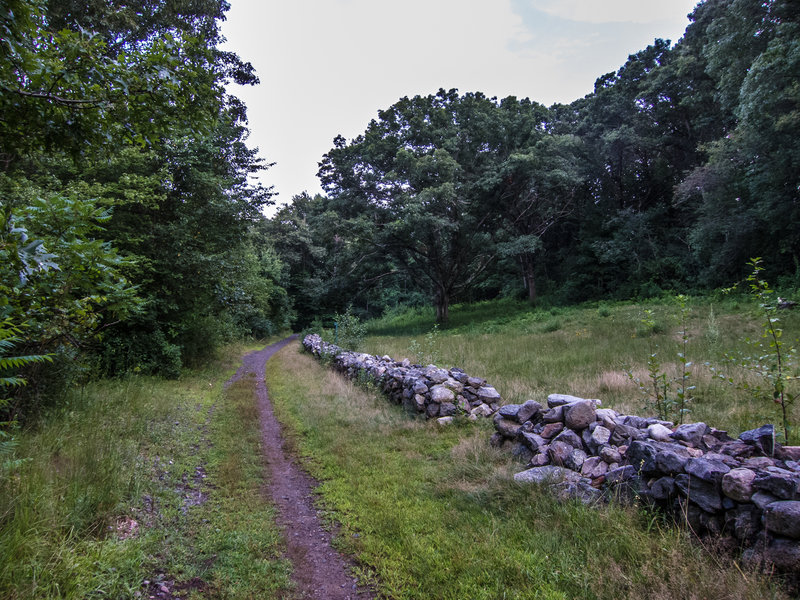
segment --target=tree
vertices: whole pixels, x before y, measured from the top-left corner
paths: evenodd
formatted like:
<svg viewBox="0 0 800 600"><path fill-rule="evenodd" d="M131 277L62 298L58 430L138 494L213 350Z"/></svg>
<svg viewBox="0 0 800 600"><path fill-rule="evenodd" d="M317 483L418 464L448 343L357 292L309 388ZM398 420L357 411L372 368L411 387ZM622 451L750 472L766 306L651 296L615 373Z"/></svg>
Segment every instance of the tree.
<svg viewBox="0 0 800 600"><path fill-rule="evenodd" d="M498 208L502 213L505 238L498 246L500 254L517 260L521 267L530 303L535 303L537 299L536 276L537 257L543 250L543 236L556 224L573 211L583 179L577 160L581 152L581 141L573 135L543 135L536 143L513 154L500 163L492 179L498 187L496 191Z"/></svg>
<svg viewBox="0 0 800 600"><path fill-rule="evenodd" d="M800 217L798 202L800 155L797 133L800 120L800 102L796 74L800 65L800 47L797 42L800 25L792 3L779 0L764 2L738 0L706 26L715 36L704 40L703 53L709 57L709 73L715 78L718 94L725 102L731 117L728 129L708 147L708 159L688 176L679 187L679 198L697 203L696 218L690 233L695 252L708 267L707 283L719 285L736 278L742 265L750 256L759 255L778 273L791 273L796 267L800 253L800 238L794 225ZM698 6L698 14L713 9L713 4Z"/></svg>
<svg viewBox="0 0 800 600"><path fill-rule="evenodd" d="M490 224L494 216L486 210L476 183L493 159L489 130L495 102L478 93L459 96L457 90L440 90L435 96L403 98L372 121L364 134L346 145L341 138L321 163L320 176L324 189L339 203L347 201L370 212L377 227L373 243L384 253L392 257L399 268L406 272L415 285L432 292L438 322L446 322L451 299L471 286L484 275L495 256Z"/></svg>
<svg viewBox="0 0 800 600"><path fill-rule="evenodd" d="M166 129L181 128L208 131L214 122L223 93L221 80L233 71L217 67L221 57L215 50L216 34L208 41L201 36L208 28L209 18L201 19L187 14L185 26L138 31L139 36L128 35L106 19L92 19L92 10L58 11L63 5L35 0L15 0L1 16L7 41L0 51L0 111L0 152L8 170L17 159L33 152L48 151L70 152L79 155L128 141L140 144L155 141ZM112 15L114 6L104 6L102 15ZM90 5L96 9L104 3Z"/></svg>
<svg viewBox="0 0 800 600"><path fill-rule="evenodd" d="M225 82L257 83L252 67L232 53L220 51L219 23L229 5L223 0L100 2L13 0L0 11L3 39L0 60L0 194L6 216L33 219L31 232L41 232L45 247L61 260L75 256L72 277L62 292L14 296L9 310L19 315L51 312L73 347L101 352L110 371L145 364L179 374L181 359L190 360L231 334L261 332L284 325L285 295L273 279L275 257L252 247L251 230L271 196L268 189L248 184L248 176L265 167L246 146L246 113L242 102L225 94ZM140 298L139 310L113 315L115 298L98 272L112 271ZM57 207L68 206L87 223L102 220L102 229L72 225L73 238L59 238ZM79 293L91 306L79 328L61 309L60 298ZM42 329L38 317L26 332L34 345L54 337ZM36 277L63 283L66 271L53 269ZM134 361L123 356L140 341Z"/></svg>

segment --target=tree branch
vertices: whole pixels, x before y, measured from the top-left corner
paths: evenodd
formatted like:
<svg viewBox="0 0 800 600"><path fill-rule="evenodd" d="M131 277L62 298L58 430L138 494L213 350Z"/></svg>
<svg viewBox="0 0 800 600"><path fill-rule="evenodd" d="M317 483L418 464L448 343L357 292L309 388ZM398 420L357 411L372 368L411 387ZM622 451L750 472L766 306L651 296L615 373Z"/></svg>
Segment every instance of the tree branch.
<svg viewBox="0 0 800 600"><path fill-rule="evenodd" d="M34 92L28 92L21 89L13 89L3 86L4 90L24 97L42 99L58 104L67 106L86 107L96 106L104 103L107 100L97 99L73 99L63 98L50 93Z"/></svg>

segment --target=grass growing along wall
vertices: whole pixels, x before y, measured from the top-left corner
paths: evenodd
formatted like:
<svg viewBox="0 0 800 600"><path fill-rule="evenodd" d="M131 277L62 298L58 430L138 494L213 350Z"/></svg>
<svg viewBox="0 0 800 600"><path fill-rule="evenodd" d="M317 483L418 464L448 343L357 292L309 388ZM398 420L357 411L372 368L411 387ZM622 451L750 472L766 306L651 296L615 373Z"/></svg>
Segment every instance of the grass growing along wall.
<svg viewBox="0 0 800 600"><path fill-rule="evenodd" d="M18 470L0 480L0 597L14 599L148 597L165 586L171 593L189 598L216 596L229 598L284 597L289 589L289 566L281 557L280 535L273 521L274 512L261 495L263 478L258 421L253 415L252 382L241 382L222 394L222 384L232 373L245 347L228 347L220 360L204 369L185 373L178 382L142 377L96 382L72 394L68 405L21 435L16 457L27 459Z"/></svg>
<svg viewBox="0 0 800 600"><path fill-rule="evenodd" d="M291 345L273 357L267 366L267 381L278 418L286 425L297 451L321 483L318 489L324 510L341 524L337 543L358 558L361 577L372 581L380 594L393 599L602 598L783 598L780 591L754 574L745 575L732 563L722 561L691 541L686 532L661 525L658 518L638 510L615 506L588 508L576 502L560 502L539 488L516 485L510 475L519 468L507 455L488 446L491 424L460 421L447 429L411 417L376 393L354 386Z"/></svg>

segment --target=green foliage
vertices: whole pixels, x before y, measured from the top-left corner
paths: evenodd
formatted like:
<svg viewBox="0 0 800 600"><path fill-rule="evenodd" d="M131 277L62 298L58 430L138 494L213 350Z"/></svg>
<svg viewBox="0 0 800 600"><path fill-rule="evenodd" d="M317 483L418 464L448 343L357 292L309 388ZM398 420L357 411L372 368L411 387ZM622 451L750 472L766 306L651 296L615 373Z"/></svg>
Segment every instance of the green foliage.
<svg viewBox="0 0 800 600"><path fill-rule="evenodd" d="M635 331L636 336L641 337L648 337L659 333L663 333L664 329L663 325L659 320L654 310L650 309L643 309L641 317Z"/></svg>
<svg viewBox="0 0 800 600"><path fill-rule="evenodd" d="M101 224L109 219L108 211L97 208L90 202L54 195L45 200L33 198L21 218L14 215L10 203L3 203L0 227L0 254L4 260L0 266L0 317L26 323L25 338L17 340L28 355L50 355L69 358L55 362L64 366L74 364L75 350L95 342L107 322L127 317L137 309L138 303L134 289L121 272L127 264L111 245L93 237L103 232ZM24 370L31 385L9 392L15 412L22 414L39 410L45 396L58 396L69 383L69 378L63 377L73 369L55 368L40 369L40 362L28 361Z"/></svg>
<svg viewBox="0 0 800 600"><path fill-rule="evenodd" d="M712 346L716 346L720 338L720 326L712 304L710 307L706 327L705 336L707 340Z"/></svg>
<svg viewBox="0 0 800 600"><path fill-rule="evenodd" d="M425 335L421 343L413 338L409 344L408 351L415 359L417 363L422 365L433 364L441 366L440 337L439 325L435 324L431 330Z"/></svg>
<svg viewBox="0 0 800 600"><path fill-rule="evenodd" d="M679 333L681 337L680 350L677 355L678 357L679 375L676 381L679 385L675 391L676 399L675 413L679 424L682 424L686 415L690 412L689 405L692 400L692 393L696 388L693 386L688 385L691 375L690 367L693 365L688 359L687 352L689 337L687 326L690 310L687 305L688 298L682 294L675 297L680 307L680 317L679 315L681 329Z"/></svg>
<svg viewBox="0 0 800 600"><path fill-rule="evenodd" d="M52 357L48 355L26 355L20 356L9 355L15 344L21 341L22 329L14 324L9 316L0 323L0 411L5 407L4 400L7 389L26 385L27 381L22 377L11 372L30 364L45 362L52 362Z"/></svg>
<svg viewBox="0 0 800 600"><path fill-rule="evenodd" d="M17 374L18 369L31 364L52 361L51 355L15 355L11 354L15 344L21 341L22 328L15 325L10 317L0 321L0 481L24 463L25 459L14 459L14 453L19 441L15 439L17 424L14 420L6 420L2 417L6 414L9 403L9 394L16 388L26 385L27 381Z"/></svg>
<svg viewBox="0 0 800 600"><path fill-rule="evenodd" d="M179 378L183 364L180 346L169 342L161 329L151 324L137 322L129 329L123 326L114 329L105 336L102 348L95 360L95 371L98 375L105 376L124 373L159 374L169 379Z"/></svg>
<svg viewBox="0 0 800 600"><path fill-rule="evenodd" d="M0 15L4 40L0 52L0 109L4 116L0 125L0 226L0 316L28 323L24 351L57 354L63 358L47 370L29 368L28 405L51 402L78 377L91 377L90 364L106 375L129 369L178 376L182 365L200 361L233 336L264 336L287 326L292 311L280 281L283 267L266 240L253 229L271 195L265 187L248 183L249 176L266 167L244 143L246 116L242 103L224 92L225 82L256 83L252 67L218 46L222 41L218 27L229 5L221 0L176 4L172 2L42 2L38 0L14 0Z"/></svg>
<svg viewBox="0 0 800 600"><path fill-rule="evenodd" d="M653 344L647 359L647 382L635 374L630 367L626 371L628 378L634 382L646 399L646 408L654 410L659 419L682 423L689 412L695 386L689 385L692 364L687 357L689 337L687 326L690 313L687 296L679 295L675 298L679 307L680 340L678 351L676 352L678 373L674 375L669 374L663 367L658 356L658 344ZM648 335L661 332L656 330L656 322L653 309L645 309L640 325ZM637 327L637 335L641 336Z"/></svg>
<svg viewBox="0 0 800 600"><path fill-rule="evenodd" d="M366 335L366 327L356 315L352 311L352 307L348 307L344 313L334 315L335 332L334 333L337 339L336 343L341 347L349 350L360 351L363 345L364 339Z"/></svg>
<svg viewBox="0 0 800 600"><path fill-rule="evenodd" d="M217 42L216 27L209 27L220 15L219 8L210 15L199 9L193 13L160 10L161 24L145 26L144 19L157 3L139 6L138 15L128 14L129 22L115 14L116 6L99 3L70 10L60 3L47 3L40 0L15 0L13 7L2 16L6 34L0 56L0 110L5 117L0 124L1 153L10 161L20 160L30 153L52 150L78 154L92 153L126 142L142 145L156 140L169 128L208 131L213 124L222 99L218 67L221 55L213 46Z"/></svg>
<svg viewBox="0 0 800 600"><path fill-rule="evenodd" d="M800 362L798 362L798 349L782 340L783 335L773 290L762 274L764 270L761 258L752 258L748 264L752 270L746 279L749 285L750 294L757 300L761 321L761 341L747 339L751 352L737 355L728 352L725 357L729 366L741 368L757 378L754 383L745 378L735 381L733 377L721 374L718 369L714 369L715 374L721 379L748 391L754 399L760 402L773 402L779 411L785 443L789 443L793 436L793 425L791 416L791 408L798 395L796 383L800 378Z"/></svg>

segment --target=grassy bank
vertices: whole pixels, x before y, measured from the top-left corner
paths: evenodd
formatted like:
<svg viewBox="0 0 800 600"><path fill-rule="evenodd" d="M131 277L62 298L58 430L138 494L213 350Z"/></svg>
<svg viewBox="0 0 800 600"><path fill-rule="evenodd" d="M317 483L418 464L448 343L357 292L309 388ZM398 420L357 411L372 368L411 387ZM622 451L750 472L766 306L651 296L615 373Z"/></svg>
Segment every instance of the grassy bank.
<svg viewBox="0 0 800 600"><path fill-rule="evenodd" d="M692 541L686 532L662 525L658 518L637 509L619 507L587 508L575 502L558 502L539 489L515 485L510 475L520 467L487 444L492 424L463 422L446 429L407 416L400 407L390 405L378 394L356 387L330 372L292 344L267 364L267 379L276 412L292 434L295 447L322 483L318 491L331 516L341 522L339 544L358 558L363 579L371 580L381 595L397 599L598 598L782 598L781 592L754 574L743 574L736 564L723 560Z"/></svg>
<svg viewBox="0 0 800 600"><path fill-rule="evenodd" d="M280 537L273 520L273 508L262 499L263 467L259 446L259 427L252 395L253 381L241 381L223 393L222 383L233 373L246 346L227 348L221 359L202 370L187 372L178 382L142 377L96 382L72 394L67 405L22 434L16 456L26 461L17 469L0 477L0 598L131 598L152 596L250 598L284 597L289 587L289 565L281 559Z"/></svg>
<svg viewBox="0 0 800 600"><path fill-rule="evenodd" d="M686 331L685 355L690 364L685 387L694 386L685 419L704 422L736 433L771 422L780 425L779 414L767 388L766 398L758 399L750 392L715 378L710 366L734 380L734 384L765 385L765 379L726 360L724 355L753 357L770 354L769 340L762 338L764 319L756 304L747 297L714 302L708 299L690 299L684 324L677 302L654 301L641 304L597 304L568 308L537 309L520 302L498 301L453 307L451 324L435 331L432 312L418 309L394 314L368 324L370 333L362 349L367 352L463 368L466 372L489 379L508 403L533 398L540 401L555 392L602 399L604 405L633 414L656 415L652 396L643 394L627 374L628 370L650 387L647 358L654 354L671 387L668 394L674 399L683 370L680 355L684 350L681 332ZM800 349L800 311L781 311L784 345ZM784 357L795 363L786 373L800 376L800 357ZM800 402L791 407L792 422L800 424ZM797 394L800 383L796 380L787 383ZM789 441L800 443L797 429Z"/></svg>

